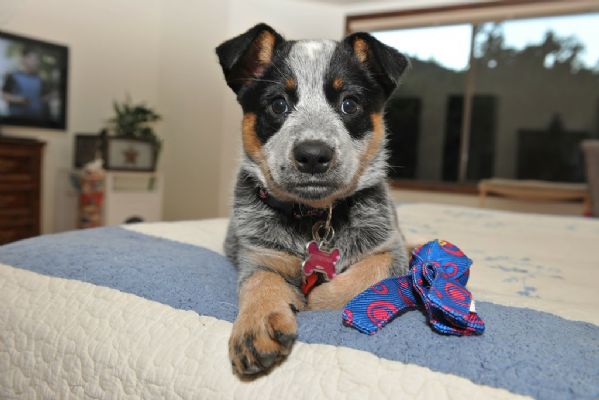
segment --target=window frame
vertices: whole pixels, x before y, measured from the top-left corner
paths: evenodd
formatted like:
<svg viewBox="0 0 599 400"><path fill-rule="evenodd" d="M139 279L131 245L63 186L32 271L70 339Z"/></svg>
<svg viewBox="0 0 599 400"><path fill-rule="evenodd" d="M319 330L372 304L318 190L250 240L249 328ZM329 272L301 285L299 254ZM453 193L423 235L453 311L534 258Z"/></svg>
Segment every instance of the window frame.
<svg viewBox="0 0 599 400"><path fill-rule="evenodd" d="M433 27L458 24L472 24L541 17L591 13L599 12L599 2L591 0L506 0L504 1L491 1L480 3L461 3L443 6L436 6L424 8L415 8L368 13L347 14L345 22L345 33L350 34L355 32L364 31L368 32L415 28ZM471 68L473 56L474 37L473 36L464 92L464 126L461 133L462 138L459 157L458 176L458 182L429 181L416 179L390 179L392 188L411 190L423 190L454 193L477 193L478 182L469 182L465 180L466 171L468 163L468 150L470 135L469 125L471 109L471 100L474 93L472 85L468 83L474 73Z"/></svg>

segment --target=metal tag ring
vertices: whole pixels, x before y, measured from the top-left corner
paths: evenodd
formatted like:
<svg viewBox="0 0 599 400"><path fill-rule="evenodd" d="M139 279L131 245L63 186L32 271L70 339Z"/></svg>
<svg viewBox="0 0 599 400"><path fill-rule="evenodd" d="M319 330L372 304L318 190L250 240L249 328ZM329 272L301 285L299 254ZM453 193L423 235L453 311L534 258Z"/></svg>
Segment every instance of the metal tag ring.
<svg viewBox="0 0 599 400"><path fill-rule="evenodd" d="M313 225L312 232L313 239L318 242L327 243L333 239L335 232L332 226L327 227L325 221L319 221ZM320 233L322 228L324 228L324 234L322 237Z"/></svg>

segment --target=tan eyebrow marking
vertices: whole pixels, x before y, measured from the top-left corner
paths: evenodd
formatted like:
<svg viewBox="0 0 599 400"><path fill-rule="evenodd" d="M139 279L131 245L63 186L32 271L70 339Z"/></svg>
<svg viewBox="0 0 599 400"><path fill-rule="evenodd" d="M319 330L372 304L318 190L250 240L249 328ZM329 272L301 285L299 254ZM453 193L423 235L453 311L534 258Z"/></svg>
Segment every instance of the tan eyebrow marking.
<svg viewBox="0 0 599 400"><path fill-rule="evenodd" d="M343 81L340 77L338 77L334 79L333 84L333 88L336 90L340 90L344 82Z"/></svg>
<svg viewBox="0 0 599 400"><path fill-rule="evenodd" d="M297 84L296 80L292 78L288 78L285 82L285 85L287 89L291 90L295 90L297 86Z"/></svg>

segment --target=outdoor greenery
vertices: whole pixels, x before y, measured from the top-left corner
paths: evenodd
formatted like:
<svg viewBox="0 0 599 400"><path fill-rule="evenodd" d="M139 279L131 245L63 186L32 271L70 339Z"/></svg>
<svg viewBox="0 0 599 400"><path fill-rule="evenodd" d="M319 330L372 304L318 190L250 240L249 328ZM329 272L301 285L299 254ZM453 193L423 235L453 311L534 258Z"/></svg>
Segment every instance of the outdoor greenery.
<svg viewBox="0 0 599 400"><path fill-rule="evenodd" d="M583 55L593 44L575 35L569 35L548 29L542 37L516 48L507 41L503 23L486 23L474 26L474 55L466 69L460 70L433 60L411 56L411 68L394 98L387 103L386 118L391 153L390 162L393 167L390 171L391 178L455 182L459 180L459 161L463 151L467 152L466 181L473 182L495 176L513 179L535 179L565 182L583 182L585 178L580 143L583 139L599 138L599 62L585 60ZM466 87L471 84L470 120L468 149L463 150L461 146Z"/></svg>

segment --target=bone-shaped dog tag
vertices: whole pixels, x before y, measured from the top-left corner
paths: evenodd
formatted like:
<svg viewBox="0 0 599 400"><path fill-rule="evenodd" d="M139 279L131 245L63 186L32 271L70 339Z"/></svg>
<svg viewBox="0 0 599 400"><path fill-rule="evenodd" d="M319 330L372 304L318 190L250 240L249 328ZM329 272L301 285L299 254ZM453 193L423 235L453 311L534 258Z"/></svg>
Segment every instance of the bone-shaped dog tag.
<svg viewBox="0 0 599 400"><path fill-rule="evenodd" d="M340 251L335 248L329 252L322 249L316 241L311 241L306 245L307 253L307 258L302 262L303 281L301 289L305 296L316 286L321 283L332 280L336 274L336 264L340 258Z"/></svg>

